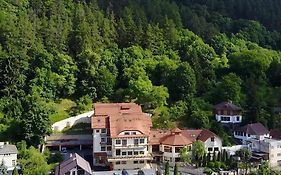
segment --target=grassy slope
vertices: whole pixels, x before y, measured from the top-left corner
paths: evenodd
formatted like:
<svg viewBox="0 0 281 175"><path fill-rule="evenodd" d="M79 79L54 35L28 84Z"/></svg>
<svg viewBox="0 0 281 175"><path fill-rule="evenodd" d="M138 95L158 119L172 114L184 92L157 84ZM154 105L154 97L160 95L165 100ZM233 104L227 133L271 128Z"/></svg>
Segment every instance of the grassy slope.
<svg viewBox="0 0 281 175"><path fill-rule="evenodd" d="M61 120L71 117L69 113L69 112L72 108L76 106L75 102L72 101L68 99L64 99L62 100L58 103L54 103L50 104L53 108L55 112L55 113L50 116L51 123L54 123Z"/></svg>

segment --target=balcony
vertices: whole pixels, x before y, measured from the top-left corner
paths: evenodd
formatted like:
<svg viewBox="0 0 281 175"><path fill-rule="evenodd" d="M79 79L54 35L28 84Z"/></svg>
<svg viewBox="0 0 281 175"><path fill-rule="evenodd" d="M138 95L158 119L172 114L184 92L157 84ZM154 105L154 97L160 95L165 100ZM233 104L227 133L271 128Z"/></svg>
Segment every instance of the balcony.
<svg viewBox="0 0 281 175"><path fill-rule="evenodd" d="M125 148L142 148L147 146L147 144L121 144L119 145L113 145L113 148L120 148L118 149L122 148L120 149Z"/></svg>
<svg viewBox="0 0 281 175"><path fill-rule="evenodd" d="M113 162L123 160L153 160L153 159L152 155L148 154L150 155L141 155L135 156L137 155L127 156L113 156L115 157L111 156L108 156L107 158L109 162Z"/></svg>

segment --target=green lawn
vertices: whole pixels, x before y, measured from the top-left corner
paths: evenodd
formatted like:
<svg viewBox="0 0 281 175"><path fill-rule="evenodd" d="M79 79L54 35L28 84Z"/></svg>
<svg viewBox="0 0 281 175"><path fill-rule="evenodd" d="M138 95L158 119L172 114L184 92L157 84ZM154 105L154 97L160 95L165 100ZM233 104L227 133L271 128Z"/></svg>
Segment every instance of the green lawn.
<svg viewBox="0 0 281 175"><path fill-rule="evenodd" d="M58 103L50 103L50 104L53 108L55 112L55 113L50 116L51 123L54 123L61 120L71 117L69 114L70 109L76 106L75 102L71 100L67 99L64 99L62 100Z"/></svg>
<svg viewBox="0 0 281 175"><path fill-rule="evenodd" d="M79 123L75 125L74 125L71 127L67 127L62 130L62 133L65 134L73 135L78 134L92 134L91 124L89 123Z"/></svg>

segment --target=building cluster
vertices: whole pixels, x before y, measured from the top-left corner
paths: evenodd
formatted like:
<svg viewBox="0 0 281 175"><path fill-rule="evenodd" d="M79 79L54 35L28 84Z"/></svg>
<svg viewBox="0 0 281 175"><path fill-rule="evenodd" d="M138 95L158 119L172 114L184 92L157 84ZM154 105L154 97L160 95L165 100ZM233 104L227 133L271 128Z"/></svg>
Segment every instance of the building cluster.
<svg viewBox="0 0 281 175"><path fill-rule="evenodd" d="M242 126L236 125L242 122L242 114L241 116L242 111L239 107L230 102L224 102L215 106L215 115L217 122L220 122L224 124L231 125L234 127L233 132L233 137L238 140L239 140L241 144L251 150L252 154L252 160L256 161L260 161L264 160L268 161L268 162L271 167L280 166L281 164L281 132L278 130L272 130L271 132L264 126L260 123L255 123L249 124Z"/></svg>
<svg viewBox="0 0 281 175"><path fill-rule="evenodd" d="M170 130L152 128L151 115L143 112L141 106L134 103L96 103L94 106L94 113L91 118L92 135L81 136L81 140L73 136L69 138L64 137L63 141L56 141L56 138L50 137L47 145L50 149L55 147L61 150L63 144L67 144L71 146L79 144L79 150L88 149L91 147L93 156L93 165L103 167L110 167L111 170L134 169L150 169L153 162L164 162L169 161L172 165L180 160L180 151L184 146L190 151L194 142L199 140L203 143L207 153L219 152L225 150L230 154L234 154L232 147L222 147L222 139L212 132L206 129L200 129L174 128ZM251 160L260 162L266 160L271 167L281 165L281 133L277 130L268 131L261 123L254 123L241 126L242 120L242 109L231 102L224 102L214 106L214 112L215 120L231 130L238 144L233 147L238 148L246 147L252 151L252 156ZM88 165L77 154L66 161L71 162L72 167L70 171L80 171L84 168L84 175L88 173ZM65 161L56 168L56 172L65 172ZM82 138L85 138L82 143Z"/></svg>
<svg viewBox="0 0 281 175"><path fill-rule="evenodd" d="M166 130L152 129L151 115L143 112L140 106L134 103L117 103L113 104L109 103L107 104L95 104L95 113L92 118L93 140L93 154L94 156L93 161L94 165L101 165L99 166L107 165L111 167L111 169L135 169L150 168L150 163L153 161L169 161L173 163L180 161L179 151L185 146L191 148L194 141L201 140L204 144L207 151L220 151L222 147L222 142L220 138L209 130L202 129L195 130L175 128L171 130Z"/></svg>

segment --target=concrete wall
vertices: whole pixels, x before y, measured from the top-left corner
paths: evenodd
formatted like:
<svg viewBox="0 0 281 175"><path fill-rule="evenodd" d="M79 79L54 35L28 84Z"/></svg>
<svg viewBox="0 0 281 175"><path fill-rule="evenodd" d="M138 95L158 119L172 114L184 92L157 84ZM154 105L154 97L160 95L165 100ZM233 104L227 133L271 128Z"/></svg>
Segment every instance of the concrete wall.
<svg viewBox="0 0 281 175"><path fill-rule="evenodd" d="M68 118L64 120L59 121L53 124L52 126L52 130L57 131L61 131L66 127L70 127L78 123L91 123L91 117L94 113L94 111L90 111L73 117Z"/></svg>
<svg viewBox="0 0 281 175"><path fill-rule="evenodd" d="M235 152L243 148L247 148L247 146L245 145L233 145L235 146L227 147L222 147L222 150L226 150L227 151L229 155L235 155Z"/></svg>

